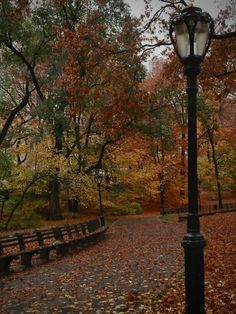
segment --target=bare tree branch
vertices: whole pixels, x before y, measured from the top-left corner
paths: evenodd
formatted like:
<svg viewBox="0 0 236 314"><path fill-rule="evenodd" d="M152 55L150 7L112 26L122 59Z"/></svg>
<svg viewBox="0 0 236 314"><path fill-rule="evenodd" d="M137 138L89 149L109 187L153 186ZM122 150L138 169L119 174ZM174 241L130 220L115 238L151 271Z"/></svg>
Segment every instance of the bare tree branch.
<svg viewBox="0 0 236 314"><path fill-rule="evenodd" d="M163 42L159 42L154 44L145 44L141 46L141 49L150 49L162 46L169 46L173 44L171 42L167 42L161 41Z"/></svg>
<svg viewBox="0 0 236 314"><path fill-rule="evenodd" d="M236 37L236 31L232 32L230 32L222 34L213 34L212 39L220 40L221 39L233 38Z"/></svg>
<svg viewBox="0 0 236 314"><path fill-rule="evenodd" d="M26 86L26 89L25 94L23 98L17 107L14 108L14 110L12 110L5 122L5 123L0 133L0 146L1 146L13 121L15 117L28 103L30 96L32 92L32 90L30 91L28 90L28 86Z"/></svg>
<svg viewBox="0 0 236 314"><path fill-rule="evenodd" d="M35 176L28 184L25 188L20 198L16 203L11 210L11 211L5 225L5 230L9 229L8 228L8 226L16 210L22 202L23 201L25 196L27 192L33 184L34 184L39 180L50 176L48 175L42 175L38 176Z"/></svg>
<svg viewBox="0 0 236 314"><path fill-rule="evenodd" d="M4 43L8 49L10 49L15 55L19 57L26 66L28 69L31 75L33 83L40 99L43 100L44 100L44 96L42 92L37 78L35 73L34 66L32 66L22 53L21 51L17 50L17 48L15 47L11 38L9 34L8 39L9 40L5 40Z"/></svg>

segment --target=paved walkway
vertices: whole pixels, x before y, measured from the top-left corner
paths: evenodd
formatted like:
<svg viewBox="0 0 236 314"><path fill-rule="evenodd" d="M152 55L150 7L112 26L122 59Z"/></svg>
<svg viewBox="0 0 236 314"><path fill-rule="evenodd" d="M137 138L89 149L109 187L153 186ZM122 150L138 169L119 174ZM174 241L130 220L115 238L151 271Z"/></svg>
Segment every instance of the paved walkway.
<svg viewBox="0 0 236 314"><path fill-rule="evenodd" d="M88 314L109 313L144 313L142 303L139 304L139 310L134 309L133 298L140 293L164 286L174 273L180 270L183 264L182 257L182 249L180 244L185 228L185 223L162 222L156 218L148 218L139 220L116 222L111 226L105 239L95 245L63 258L0 279L0 314L11 313L84 313Z"/></svg>

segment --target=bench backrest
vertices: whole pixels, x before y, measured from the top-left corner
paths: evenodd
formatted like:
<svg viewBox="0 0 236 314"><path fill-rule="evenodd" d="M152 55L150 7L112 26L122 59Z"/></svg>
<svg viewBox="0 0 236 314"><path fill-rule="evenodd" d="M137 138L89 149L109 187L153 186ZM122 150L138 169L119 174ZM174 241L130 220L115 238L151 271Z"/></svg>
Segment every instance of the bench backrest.
<svg viewBox="0 0 236 314"><path fill-rule="evenodd" d="M95 231L101 227L100 219L97 219L87 222L87 229L89 233L95 232Z"/></svg>
<svg viewBox="0 0 236 314"><path fill-rule="evenodd" d="M53 241L62 241L69 240L77 238L80 238L98 230L101 226L100 219L95 219L90 221L79 224L73 224L62 226L55 227L48 229L38 229L31 232L21 233L17 233L11 236L3 237L0 238L0 256L5 254L5 249L10 248L14 248L20 251L27 249L27 245L31 243L35 244L38 247L40 247L48 244L48 240Z"/></svg>
<svg viewBox="0 0 236 314"><path fill-rule="evenodd" d="M210 204L208 205L199 205L199 210L203 212L210 211L215 211L219 210L219 208L218 204ZM178 208L165 208L165 212L166 214L177 213L187 212L188 211L188 207L186 204L185 206ZM222 209L235 209L236 211L236 203L226 203L222 204Z"/></svg>

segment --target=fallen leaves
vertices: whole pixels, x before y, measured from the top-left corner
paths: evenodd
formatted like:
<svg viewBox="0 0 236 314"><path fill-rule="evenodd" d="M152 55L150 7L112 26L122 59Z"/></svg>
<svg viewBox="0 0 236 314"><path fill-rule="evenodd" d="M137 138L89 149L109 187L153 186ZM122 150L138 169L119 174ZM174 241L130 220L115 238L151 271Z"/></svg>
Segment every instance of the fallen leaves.
<svg viewBox="0 0 236 314"><path fill-rule="evenodd" d="M132 312L134 308L142 312L145 306L142 301L142 293L149 293L149 291L166 282L169 277L181 267L182 261L181 253L182 249L180 243L184 228L182 224L164 223L153 217L142 221L141 219L127 222L118 222L112 226L106 239L93 246L88 247L74 254L31 269L24 272L16 273L0 280L2 288L2 313L19 313L19 308L35 313L39 310L58 313L68 306L73 305L83 313L95 313L99 310L103 313L123 313ZM138 298L132 304L132 294ZM7 290L14 287L14 295ZM176 231L170 232L170 227Z"/></svg>
<svg viewBox="0 0 236 314"><path fill-rule="evenodd" d="M201 217L201 227L207 238L207 245L205 251L205 301L207 314L223 314L236 313L236 238L236 213L232 213L228 214L221 214L213 216ZM183 278L174 278L172 281L170 286L166 290L163 295L152 307L153 313L184 313L184 282ZM158 297L158 292L156 292L156 297Z"/></svg>
<svg viewBox="0 0 236 314"><path fill-rule="evenodd" d="M173 313L184 313L184 293L183 250L180 244L186 228L186 223L164 223L155 218L151 218L147 220L137 220L129 223L119 222L112 226L106 239L75 254L23 272L13 274L0 280L1 296L1 313L89 313L136 313L158 314ZM236 238L236 213L219 215L211 216L201 218L201 225L208 242L205 252L206 274L206 302L207 314L236 313L236 260L235 256Z"/></svg>

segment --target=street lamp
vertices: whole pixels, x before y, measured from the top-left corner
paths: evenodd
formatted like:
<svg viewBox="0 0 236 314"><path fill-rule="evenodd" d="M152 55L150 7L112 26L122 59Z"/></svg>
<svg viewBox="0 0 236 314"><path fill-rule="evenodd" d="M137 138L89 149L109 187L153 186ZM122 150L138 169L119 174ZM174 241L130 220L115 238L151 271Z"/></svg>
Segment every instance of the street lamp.
<svg viewBox="0 0 236 314"><path fill-rule="evenodd" d="M100 216L101 226L105 226L104 214L102 205L101 188L102 181L104 176L104 172L103 169L99 168L97 172L95 177L97 184L98 188L99 200L99 206Z"/></svg>
<svg viewBox="0 0 236 314"><path fill-rule="evenodd" d="M200 225L198 211L198 186L197 163L197 130L196 107L196 101L198 89L197 84L197 76L200 71L200 65L209 47L211 39L214 29L213 22L209 14L194 6L186 8L172 20L170 27L170 37L176 52L184 66L184 72L187 77L188 111L188 210L187 233L184 237L182 243L185 255L185 284L186 314L201 314L205 313L204 295L204 257L203 250L206 242L203 236L200 232Z"/></svg>

